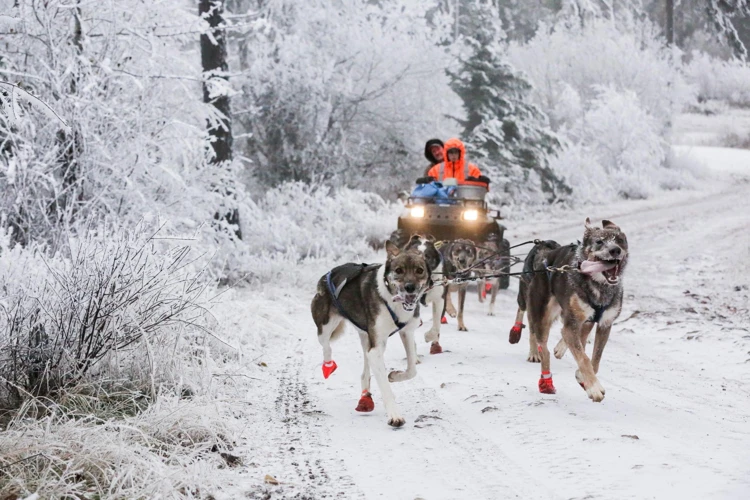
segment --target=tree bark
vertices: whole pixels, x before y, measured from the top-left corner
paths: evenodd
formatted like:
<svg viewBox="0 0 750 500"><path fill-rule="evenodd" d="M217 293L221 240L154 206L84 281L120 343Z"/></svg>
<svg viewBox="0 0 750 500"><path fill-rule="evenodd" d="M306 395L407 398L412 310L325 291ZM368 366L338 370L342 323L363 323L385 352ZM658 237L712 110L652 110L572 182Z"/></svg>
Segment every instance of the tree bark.
<svg viewBox="0 0 750 500"><path fill-rule="evenodd" d="M80 183L81 176L80 167L81 139L80 134L76 128L75 123L71 123L71 134L62 129L57 132L57 141L60 152L59 161L59 170L62 174L62 190L52 201L48 212L58 222L64 217L72 217L76 210L76 204L84 199ZM74 22L72 42L77 58L81 57L83 53L83 35L80 6L78 2L73 10L73 18ZM75 70L71 76L69 91L71 96L77 93L79 86L79 75Z"/></svg>
<svg viewBox="0 0 750 500"><path fill-rule="evenodd" d="M666 34L667 42L670 47L674 45L674 0L666 0Z"/></svg>
<svg viewBox="0 0 750 500"><path fill-rule="evenodd" d="M230 101L229 96L224 92L212 97L211 92L211 80L219 79L228 81L227 42L223 16L224 10L224 0L199 0L199 15L209 23L209 32L200 36L201 55L203 74L203 101L214 106L222 115L221 123L216 126L208 125L208 133L210 137L210 143L214 154L210 162L219 167L227 162L232 162L232 148L233 142ZM232 208L222 215L218 211L215 215L216 220L223 219L235 227L235 234L237 238L242 239L239 222L239 212L237 208ZM230 198L232 193L224 193Z"/></svg>

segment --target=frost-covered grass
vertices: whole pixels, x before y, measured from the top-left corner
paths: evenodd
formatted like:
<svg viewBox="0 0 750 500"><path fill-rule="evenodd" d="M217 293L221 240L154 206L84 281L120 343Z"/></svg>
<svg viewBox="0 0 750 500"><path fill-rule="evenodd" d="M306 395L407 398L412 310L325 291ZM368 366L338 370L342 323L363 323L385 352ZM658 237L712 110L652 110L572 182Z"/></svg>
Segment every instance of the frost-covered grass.
<svg viewBox="0 0 750 500"><path fill-rule="evenodd" d="M45 409L46 416L38 416L40 403L36 400L28 400L0 435L0 498L25 498L33 494L41 498L205 498L226 480L220 470L239 464L238 458L231 454L233 445L228 421L222 413L222 404L212 398L204 397L183 400L173 396L161 396L142 413L122 418L97 418L86 409L63 406Z"/></svg>

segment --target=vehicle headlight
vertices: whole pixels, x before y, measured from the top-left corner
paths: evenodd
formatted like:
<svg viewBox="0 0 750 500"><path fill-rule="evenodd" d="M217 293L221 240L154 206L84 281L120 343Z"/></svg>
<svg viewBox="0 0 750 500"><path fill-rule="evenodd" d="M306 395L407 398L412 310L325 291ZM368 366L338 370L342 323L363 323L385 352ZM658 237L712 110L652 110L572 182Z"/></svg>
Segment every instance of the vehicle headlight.
<svg viewBox="0 0 750 500"><path fill-rule="evenodd" d="M463 219L466 220L470 221L474 221L478 219L478 211L474 209L470 209L463 212Z"/></svg>
<svg viewBox="0 0 750 500"><path fill-rule="evenodd" d="M411 216L417 218L423 218L425 213L424 207L422 206L416 206L411 208Z"/></svg>

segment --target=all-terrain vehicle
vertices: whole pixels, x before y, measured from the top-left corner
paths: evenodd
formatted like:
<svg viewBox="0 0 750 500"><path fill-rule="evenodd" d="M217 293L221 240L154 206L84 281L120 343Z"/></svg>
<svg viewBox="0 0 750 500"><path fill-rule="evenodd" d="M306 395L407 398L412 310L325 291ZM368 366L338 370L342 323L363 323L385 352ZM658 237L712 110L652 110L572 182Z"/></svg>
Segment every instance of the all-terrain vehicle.
<svg viewBox="0 0 750 500"><path fill-rule="evenodd" d="M443 241L462 239L469 239L482 248L486 242L493 240L497 241L500 252L498 256L503 262L504 271L508 271L510 260L510 243L504 237L505 227L497 221L501 219L499 211L490 209L485 200L488 189L480 185L457 185L451 197L429 197L411 196L406 200L404 212L398 218L398 228L391 236L391 240L398 245L405 244L413 234L432 235L436 240ZM509 285L509 276L501 276L499 285L501 289L507 289Z"/></svg>

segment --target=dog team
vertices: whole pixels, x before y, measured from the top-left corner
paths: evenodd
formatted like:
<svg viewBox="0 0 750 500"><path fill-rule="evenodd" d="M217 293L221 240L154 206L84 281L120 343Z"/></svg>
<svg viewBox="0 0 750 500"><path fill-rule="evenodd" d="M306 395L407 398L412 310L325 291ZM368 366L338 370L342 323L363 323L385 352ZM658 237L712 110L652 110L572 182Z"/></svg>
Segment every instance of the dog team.
<svg viewBox="0 0 750 500"><path fill-rule="evenodd" d="M457 317L459 330L466 330L463 315L467 283L446 284L443 277L455 275L492 255L478 256L477 247L467 240L451 241L437 248L433 239L426 235L415 235L401 248L390 241L386 242L386 260L384 264L344 264L333 269L320 279L310 308L323 352L323 374L327 379L337 367L332 357L331 342L343 333L347 322L354 326L360 338L364 358L361 379L361 396L355 410L365 412L375 409L369 385L373 376L382 395L389 426L400 427L406 422L398 410L390 383L408 380L416 375L417 358L415 332L421 323L419 312L420 304L432 307L432 326L425 334L425 341L430 342L432 355L443 351L440 342L440 319L444 308L451 315ZM538 386L540 393L555 394L550 367L549 332L556 319L562 321L562 338L553 350L559 360L569 349L577 364L576 379L592 401L601 402L606 392L597 377L601 359L613 323L621 312L623 296L622 275L629 259L627 237L615 223L604 219L599 228L586 219L582 242L563 246L551 240L536 242L525 259L517 297L518 309L509 339L512 344L518 343L522 335L524 315L528 318L530 348L527 360L542 363ZM387 372L384 360L386 343L395 333L400 337L406 352L406 370ZM592 357L585 353L587 340L596 325ZM451 291L458 291L458 311L451 302Z"/></svg>

